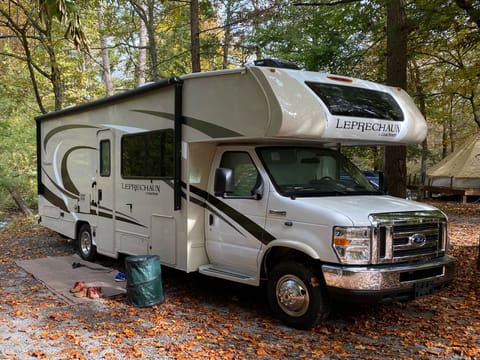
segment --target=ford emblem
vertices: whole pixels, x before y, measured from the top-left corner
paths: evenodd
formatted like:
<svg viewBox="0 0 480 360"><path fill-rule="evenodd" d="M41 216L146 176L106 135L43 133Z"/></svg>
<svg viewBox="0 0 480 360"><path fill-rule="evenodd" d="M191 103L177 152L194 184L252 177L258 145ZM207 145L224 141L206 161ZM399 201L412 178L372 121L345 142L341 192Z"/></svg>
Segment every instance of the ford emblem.
<svg viewBox="0 0 480 360"><path fill-rule="evenodd" d="M409 237L409 240L412 245L420 247L425 245L426 243L426 239L425 235L421 234L414 234Z"/></svg>

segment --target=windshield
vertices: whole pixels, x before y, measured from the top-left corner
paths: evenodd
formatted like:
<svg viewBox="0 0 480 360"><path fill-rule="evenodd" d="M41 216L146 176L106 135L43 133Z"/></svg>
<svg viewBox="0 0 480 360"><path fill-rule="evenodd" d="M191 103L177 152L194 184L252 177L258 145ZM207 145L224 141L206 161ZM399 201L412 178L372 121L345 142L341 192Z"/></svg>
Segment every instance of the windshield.
<svg viewBox="0 0 480 360"><path fill-rule="evenodd" d="M319 196L354 195L371 195L380 193L369 181L367 177L354 165L346 158L338 152L330 149L299 147L265 147L256 149L276 188L282 195L296 197Z"/></svg>

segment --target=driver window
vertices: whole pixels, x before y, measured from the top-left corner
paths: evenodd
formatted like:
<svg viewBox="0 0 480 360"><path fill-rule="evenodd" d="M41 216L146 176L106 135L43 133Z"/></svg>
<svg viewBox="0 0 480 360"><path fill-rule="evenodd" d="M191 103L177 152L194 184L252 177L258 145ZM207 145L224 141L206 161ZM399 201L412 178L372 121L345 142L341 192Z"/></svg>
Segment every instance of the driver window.
<svg viewBox="0 0 480 360"><path fill-rule="evenodd" d="M259 176L258 170L247 152L242 152L230 151L224 153L221 160L220 167L232 169L233 173L233 179L234 187L232 195L235 196L251 196L255 189Z"/></svg>

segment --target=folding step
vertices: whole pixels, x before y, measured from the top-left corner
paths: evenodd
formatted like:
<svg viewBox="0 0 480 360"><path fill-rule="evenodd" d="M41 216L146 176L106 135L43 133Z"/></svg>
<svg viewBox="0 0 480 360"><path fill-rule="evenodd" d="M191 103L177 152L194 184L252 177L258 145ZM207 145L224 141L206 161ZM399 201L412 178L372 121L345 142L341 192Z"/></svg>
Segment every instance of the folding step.
<svg viewBox="0 0 480 360"><path fill-rule="evenodd" d="M243 274L231 271L231 270L226 269L210 264L206 264L208 265L203 265L199 267L199 273L209 276L220 278L236 282L252 285L258 285L258 280L248 275Z"/></svg>

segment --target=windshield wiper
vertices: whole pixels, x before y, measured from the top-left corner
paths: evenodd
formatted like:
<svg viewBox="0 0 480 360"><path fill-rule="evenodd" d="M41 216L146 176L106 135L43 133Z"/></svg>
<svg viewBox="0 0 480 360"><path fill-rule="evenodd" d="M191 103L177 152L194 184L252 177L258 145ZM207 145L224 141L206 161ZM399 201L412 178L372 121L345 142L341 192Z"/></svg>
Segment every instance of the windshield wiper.
<svg viewBox="0 0 480 360"><path fill-rule="evenodd" d="M306 188L299 186L291 186L287 187L285 193L290 195L291 199L294 200L299 192L302 193L306 190L314 190L311 188Z"/></svg>
<svg viewBox="0 0 480 360"><path fill-rule="evenodd" d="M311 187L303 187L297 186L299 187L289 187L287 191L284 192L285 194L290 196L292 200L296 199L296 197L301 196L299 197L308 196L333 196L348 195L351 193L347 191L332 190L330 191L319 191L318 189Z"/></svg>
<svg viewBox="0 0 480 360"><path fill-rule="evenodd" d="M352 191L351 194L354 195L382 195L382 192L380 191L364 190L362 191Z"/></svg>

